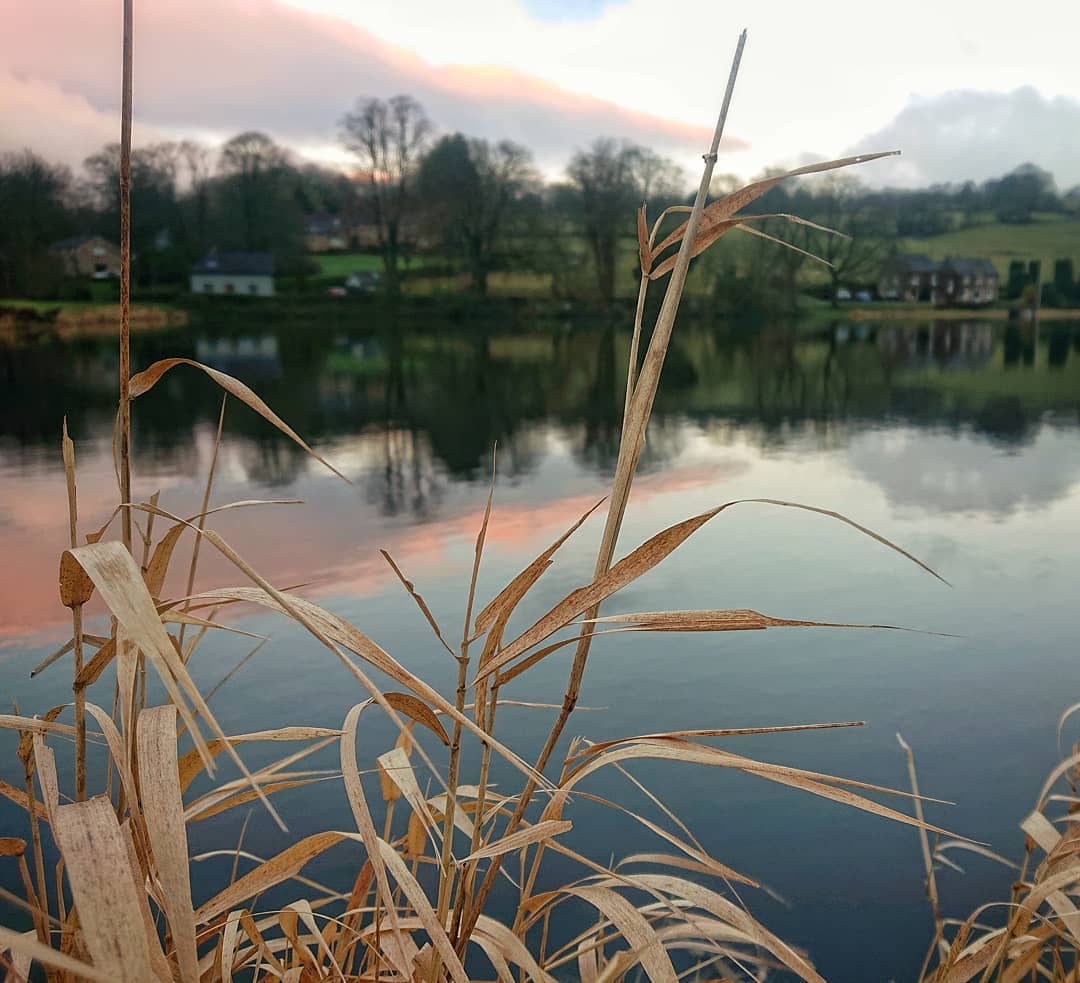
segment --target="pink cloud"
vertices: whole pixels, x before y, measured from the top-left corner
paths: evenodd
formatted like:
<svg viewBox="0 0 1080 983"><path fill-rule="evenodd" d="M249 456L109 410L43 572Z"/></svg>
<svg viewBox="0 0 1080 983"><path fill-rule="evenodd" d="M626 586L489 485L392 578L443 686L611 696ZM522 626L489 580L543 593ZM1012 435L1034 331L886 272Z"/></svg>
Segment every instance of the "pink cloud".
<svg viewBox="0 0 1080 983"><path fill-rule="evenodd" d="M262 128L284 142L315 147L334 144L338 120L356 98L408 92L419 98L439 127L493 138L509 137L532 146L542 164L563 162L573 149L602 134L640 141L664 152L697 151L708 141L708 130L631 110L512 70L479 66L435 67L340 20L302 12L267 0L189 0L138 4L135 29L135 116L149 134L211 134L222 138L245 128ZM111 138L118 108L120 39L119 7L108 0L39 0L32 4L0 0L0 55L10 74L0 76L0 102L5 118L17 121L0 129L0 150L31 144L77 164L90 142ZM55 135L66 132L74 139L61 141Z"/></svg>

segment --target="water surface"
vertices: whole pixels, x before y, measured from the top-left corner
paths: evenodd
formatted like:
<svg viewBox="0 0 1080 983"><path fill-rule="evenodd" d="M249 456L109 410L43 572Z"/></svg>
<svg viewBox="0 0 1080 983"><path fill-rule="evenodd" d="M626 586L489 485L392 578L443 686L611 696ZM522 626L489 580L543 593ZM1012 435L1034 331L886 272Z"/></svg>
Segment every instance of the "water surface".
<svg viewBox="0 0 1080 983"><path fill-rule="evenodd" d="M951 589L846 526L815 515L749 504L721 514L667 561L611 601L606 611L750 607L779 617L901 625L956 635L814 629L712 635L619 635L596 642L572 734L598 740L655 730L861 720L863 729L733 739L724 745L743 754L900 787L907 781L897 731L916 748L923 791L957 804L929 809L929 818L1016 857L1022 845L1018 829L1055 757L1056 716L1080 691L1073 618L1080 567L1080 332L1065 325L997 325L975 320L751 328L728 324L679 326L621 541L626 550L671 523L731 499L766 496L837 509L918 554L952 584ZM627 334L570 316L527 331L511 319L469 329L430 317L390 320L361 307L335 324L269 325L234 315L136 339L138 367L165 355L187 355L242 378L354 483L341 482L235 401L227 409L212 503L254 498L305 501L225 513L215 526L260 571L280 586L311 582L306 594L354 622L403 662L450 692L454 668L377 552L386 548L415 582L450 637L459 637L468 572L489 483L492 444L499 443L495 504L478 592L484 601L605 493L616 456ZM765 782L705 769L640 765L634 771L692 826L712 854L770 887L745 896L755 914L787 940L806 947L831 981L911 979L931 933L915 831ZM56 563L68 535L58 436L64 412L76 446L82 531L101 525L116 498L110 451L116 362L112 342L95 339L0 350L0 693L31 713L70 699L70 663L63 661L33 681L28 671L68 635L67 613L55 596ZM232 623L271 638L214 696L215 711L230 733L291 724L337 725L363 693L327 653L278 619L247 611ZM200 372L179 367L135 405L135 493L179 514L196 513L214 442L221 396ZM603 520L592 520L570 541L513 622L522 628L590 574ZM599 859L659 846L625 819L581 803L571 841ZM332 780L279 798L293 836L352 825L340 783ZM939 877L945 909L955 916L1007 891L1011 873L972 857ZM192 665L199 684L211 688L250 650L248 639L224 635L205 642ZM559 701L570 658L568 648L520 679L511 696L534 702ZM551 721L546 710L507 708L505 737L521 753L535 752ZM192 853L233 846L242 815L227 816L192 826ZM587 788L655 816L648 801L616 776L600 776ZM257 810L244 842L264 857L287 842ZM204 549L200 581L206 587L242 583L239 573ZM340 885L349 867L337 855L311 864L312 876ZM390 732L375 720L363 726L370 758L385 749ZM17 782L12 740L0 738L0 777ZM206 897L229 864L210 860L195 890ZM19 836L19 812L0 801L0 827ZM188 545L166 594L181 592ZM335 767L333 753L311 767Z"/></svg>

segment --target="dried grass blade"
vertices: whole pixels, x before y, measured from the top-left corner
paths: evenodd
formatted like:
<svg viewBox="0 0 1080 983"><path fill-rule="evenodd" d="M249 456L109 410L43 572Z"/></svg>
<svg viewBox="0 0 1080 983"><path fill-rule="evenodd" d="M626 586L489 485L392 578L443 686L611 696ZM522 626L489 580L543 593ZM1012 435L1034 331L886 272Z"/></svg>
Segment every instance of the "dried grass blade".
<svg viewBox="0 0 1080 983"><path fill-rule="evenodd" d="M153 980L148 942L144 932L139 897L135 889L136 880L129 868L127 849L114 811L108 800L98 797L60 807L55 812L54 834L63 857L82 929L81 936L97 968L112 980Z"/></svg>
<svg viewBox="0 0 1080 983"><path fill-rule="evenodd" d="M864 721L843 721L835 722L738 728L682 730L638 735L591 744L567 758L567 763L583 758L595 755L615 746L631 741L654 741L696 738L742 736L866 726Z"/></svg>
<svg viewBox="0 0 1080 983"><path fill-rule="evenodd" d="M202 905L195 913L197 924L205 924L225 912L236 908L249 899L284 881L294 877L309 861L347 838L345 833L326 831L301 839L243 876Z"/></svg>
<svg viewBox="0 0 1080 983"><path fill-rule="evenodd" d="M486 632L510 602L516 603L523 595L521 584L535 584L537 568L547 569L547 564L557 551L606 500L602 498L591 506L554 542L517 575L506 586L476 617L475 628L478 633Z"/></svg>
<svg viewBox="0 0 1080 983"><path fill-rule="evenodd" d="M158 878L164 891L165 911L176 949L181 978L186 983L199 983L195 920L192 906L186 829L184 821L177 756L176 710L173 705L144 709L139 715L137 727L138 767L140 779L140 802L152 850Z"/></svg>
<svg viewBox="0 0 1080 983"><path fill-rule="evenodd" d="M630 945L635 960L640 962L652 983L677 983L678 978L670 959L654 929L632 903L614 891L603 887L591 886L571 886L562 890L581 898L595 907L616 926L623 937Z"/></svg>
<svg viewBox="0 0 1080 983"><path fill-rule="evenodd" d="M264 642L268 640L268 636L264 636L215 621L204 619L181 611L171 610L162 615L161 619L164 624L192 625L207 629L219 630Z"/></svg>
<svg viewBox="0 0 1080 983"><path fill-rule="evenodd" d="M379 838L378 849L382 862L394 877L422 924L444 965L456 983L469 983L463 966L448 938L445 926L440 924L430 903L423 889L412 875L395 849L389 844Z"/></svg>
<svg viewBox="0 0 1080 983"><path fill-rule="evenodd" d="M116 977L100 969L64 954L36 940L32 933L23 934L0 925L0 944L16 953L20 953L46 966L72 974L75 979L89 981L93 983L116 983Z"/></svg>
<svg viewBox="0 0 1080 983"><path fill-rule="evenodd" d="M84 666L82 672L75 676L75 685L82 688L88 687L97 681L116 655L116 640L115 636L105 642L90 660Z"/></svg>
<svg viewBox="0 0 1080 983"><path fill-rule="evenodd" d="M650 270L652 259L646 214L646 205L643 201L637 212L637 229L640 267L643 274L647 276Z"/></svg>
<svg viewBox="0 0 1080 983"><path fill-rule="evenodd" d="M187 523L175 523L159 541L155 547L145 573L147 587L152 596L156 598L160 597L166 575L176 546L182 533L188 528Z"/></svg>
<svg viewBox="0 0 1080 983"><path fill-rule="evenodd" d="M771 617L750 609L717 609L713 610L692 610L637 612L586 619L590 623L619 623L628 624L632 630L686 632L744 631L763 630L774 627L812 627L899 630L903 631L914 630L896 626L877 624L836 623Z"/></svg>
<svg viewBox="0 0 1080 983"><path fill-rule="evenodd" d="M573 829L573 823L565 820L543 820L535 824L487 845L472 853L458 863L464 863L489 858L516 851L538 842L547 840Z"/></svg>
<svg viewBox="0 0 1080 983"><path fill-rule="evenodd" d="M411 673L355 626L309 601L290 595L287 599L278 592L271 593L269 589L237 587L205 592L195 596L201 599L217 599L247 601L295 617L287 607L286 603L305 620L301 622L310 629L311 624L327 638L343 647L390 677L441 713L461 722L462 727L481 740L488 742L497 753L528 777L536 777L546 788L551 784L537 775L523 760L500 741L484 732L471 718L461 712L425 681ZM335 650L336 654L355 676L360 670Z"/></svg>
<svg viewBox="0 0 1080 983"><path fill-rule="evenodd" d="M414 583L407 579L389 553L383 549L379 549L380 553L390 566L407 592L413 599L430 626L439 641L451 656L456 658L455 653L447 643L435 618L422 596L416 591Z"/></svg>
<svg viewBox="0 0 1080 983"><path fill-rule="evenodd" d="M438 826L416 778L407 754L398 746L376 758L381 773L394 783L424 826L433 845L437 851L440 841L440 834Z"/></svg>
<svg viewBox="0 0 1080 983"><path fill-rule="evenodd" d="M379 846L380 842L361 783L356 753L356 735L360 713L373 702L369 700L351 707L343 723L340 744L340 754L343 779L347 795L360 836L372 865L377 886L376 905L381 894L392 930L400 950L404 951L405 945L386 871L386 866Z"/></svg>
<svg viewBox="0 0 1080 983"><path fill-rule="evenodd" d="M694 240L690 253L692 258L698 256L713 244L723 235L732 229L754 220L755 217L747 216L725 220L707 226L704 222ZM673 253L653 268L647 277L651 281L659 279L673 270L678 259L678 253Z"/></svg>
<svg viewBox="0 0 1080 983"><path fill-rule="evenodd" d="M313 727L293 726L264 731L229 736L228 741L234 745L257 741L277 741L281 742L300 741L312 741L340 737L341 729ZM196 748L179 758L179 771L181 790L185 792L192 782L204 769L204 762ZM224 742L217 738L208 742L209 751L215 758L224 748Z"/></svg>
<svg viewBox="0 0 1080 983"><path fill-rule="evenodd" d="M809 983L826 983L806 960L737 905L713 891L688 880L668 875L643 874L635 876L634 880L649 888L664 892L672 897L684 900L704 910L749 936L758 944L770 952L788 968Z"/></svg>
<svg viewBox="0 0 1080 983"><path fill-rule="evenodd" d="M737 231L756 236L794 252L832 269L834 264L812 252L801 248L792 243L756 228L747 223L736 226ZM843 235L840 233L833 233L837 235Z"/></svg>
<svg viewBox="0 0 1080 983"><path fill-rule="evenodd" d="M74 648L74 639L69 639L66 643L47 656L31 670L30 677L33 678L60 659Z"/></svg>
<svg viewBox="0 0 1080 983"><path fill-rule="evenodd" d="M675 524L652 537L586 586L573 591L531 627L507 645L480 670L481 678L497 671L536 644L544 640L582 613L641 576L668 556L692 534L721 510L717 509Z"/></svg>
<svg viewBox="0 0 1080 983"><path fill-rule="evenodd" d="M702 215L702 225L715 223L729 218L765 193L789 178L860 164L885 157L899 155L898 151L861 155L811 164L752 183L707 205ZM686 231L685 222L661 242L653 251L655 255L682 239Z"/></svg>
<svg viewBox="0 0 1080 983"><path fill-rule="evenodd" d="M488 916L480 914L476 926L477 932L490 938L498 947L504 958L522 968L528 978L545 983L555 983L554 978L540 966L520 939L508 927Z"/></svg>
<svg viewBox="0 0 1080 983"><path fill-rule="evenodd" d="M252 801L256 798L256 793L249 787L214 800L208 805L201 799L185 809L184 818L187 823L199 822ZM260 786L265 795L270 796L278 792L319 783L335 776L320 773L320 777L303 779L290 779L260 782Z"/></svg>
<svg viewBox="0 0 1080 983"><path fill-rule="evenodd" d="M191 677L164 628L144 582L130 554L117 542L83 546L71 551L93 581L109 608L151 661L201 753L208 771L213 774L213 758L185 698L185 693L211 730L224 742L229 755L254 788L258 788L246 766L233 748ZM260 801L283 830L284 823L267 798L259 793Z"/></svg>
<svg viewBox="0 0 1080 983"><path fill-rule="evenodd" d="M450 747L450 737L436 715L426 703L414 696L405 693L387 692L383 694L386 701L393 708L434 733L445 746Z"/></svg>
<svg viewBox="0 0 1080 983"><path fill-rule="evenodd" d="M734 500L662 530L597 577L591 584L573 591L524 633L506 646L479 672L482 677L498 670L583 613L646 573L669 555L707 522L730 507L740 504L764 504L797 509L827 516L848 525L903 556L942 582L947 583L939 574L912 554L864 526L835 511L788 501L761 498Z"/></svg>
<svg viewBox="0 0 1080 983"><path fill-rule="evenodd" d="M232 974L239 937L241 912L237 910L229 913L222 934L219 952L222 978L223 983L232 983Z"/></svg>
<svg viewBox="0 0 1080 983"><path fill-rule="evenodd" d="M167 358L156 362L130 379L130 395L133 399L149 391L166 372L177 365L186 364L205 372L215 383L249 407L291 439L310 455L351 486L351 481L309 446L297 433L275 414L265 402L246 385L233 377L194 360L183 358Z"/></svg>
<svg viewBox="0 0 1080 983"><path fill-rule="evenodd" d="M139 904L145 936L147 940L152 964L157 979L161 981L172 981L174 976L173 967L162 951L154 918L151 914L146 887L147 884L139 852L135 844L133 833L134 823L133 818L128 818L120 826L128 859L128 867L131 873L136 895L139 899Z"/></svg>
<svg viewBox="0 0 1080 983"><path fill-rule="evenodd" d="M570 790L586 776L609 763L642 758L688 762L735 769L809 792L896 821L919 828L925 828L946 836L963 838L928 823L921 823L916 819L835 785L848 786L910 798L910 794L876 785L758 761L715 748L673 741L661 743L633 743L606 751L576 768L563 783L562 788Z"/></svg>

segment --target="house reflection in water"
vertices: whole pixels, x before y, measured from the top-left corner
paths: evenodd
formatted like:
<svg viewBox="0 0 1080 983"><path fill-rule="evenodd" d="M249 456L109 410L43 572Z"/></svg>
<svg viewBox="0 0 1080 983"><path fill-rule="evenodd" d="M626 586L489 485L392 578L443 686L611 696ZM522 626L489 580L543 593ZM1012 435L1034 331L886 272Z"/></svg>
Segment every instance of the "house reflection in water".
<svg viewBox="0 0 1080 983"><path fill-rule="evenodd" d="M902 328L894 327L879 329L878 344L898 362L910 365L935 363L942 366L974 368L989 362L994 350L994 332L990 321L934 321Z"/></svg>
<svg viewBox="0 0 1080 983"><path fill-rule="evenodd" d="M277 379L283 374L277 335L267 334L255 337L245 336L234 337L222 336L215 338L198 338L195 342L196 360L228 374L247 379Z"/></svg>
<svg viewBox="0 0 1080 983"><path fill-rule="evenodd" d="M912 366L935 364L942 367L974 368L989 362L994 350L994 331L991 322L972 320L939 320L908 324L884 324L873 326L864 323L851 326L843 325L836 327L834 336L837 343L863 342L873 344L889 356L891 363Z"/></svg>

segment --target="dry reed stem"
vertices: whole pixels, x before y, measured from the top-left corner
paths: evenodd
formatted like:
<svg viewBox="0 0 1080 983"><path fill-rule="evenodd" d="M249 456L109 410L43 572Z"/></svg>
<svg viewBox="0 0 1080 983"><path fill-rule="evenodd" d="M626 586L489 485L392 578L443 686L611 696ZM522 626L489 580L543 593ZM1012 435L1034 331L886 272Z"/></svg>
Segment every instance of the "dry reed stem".
<svg viewBox="0 0 1080 983"><path fill-rule="evenodd" d="M208 509L222 437L224 416L228 397L227 393L223 395L215 439L197 523L200 533L204 527ZM193 594L202 537L196 534L194 540L186 585L185 597ZM183 650L186 625L181 624L179 634L179 646L182 654ZM155 517L151 511L150 521ZM188 611L187 603L183 610Z"/></svg>
<svg viewBox="0 0 1080 983"><path fill-rule="evenodd" d="M123 503L131 503L131 423L129 390L131 373L130 362L130 286L131 264L131 146L133 74L133 0L123 0L123 55L120 161L120 327L119 384L120 495ZM124 546L130 551L132 547L132 517L129 509L124 509L121 516Z"/></svg>
<svg viewBox="0 0 1080 983"><path fill-rule="evenodd" d="M934 924L934 936L927 957L920 972L920 978L924 975L931 953L935 951L943 932L943 926L932 852L929 841L929 836L926 828L920 828L918 832L926 877L925 882L925 889L932 913ZM914 798L913 807L915 816L920 822L924 822L923 806L919 794L918 778L913 750L898 732L896 737L905 755L910 785Z"/></svg>
<svg viewBox="0 0 1080 983"><path fill-rule="evenodd" d="M437 916L440 925L445 925L451 899L455 875L460 883L461 877L452 866L451 850L459 779L462 723L455 719L451 749L447 786L447 797L441 859L441 874L438 893ZM470 638L476 587L492 508L496 477L496 459L497 447L493 447L491 480L483 518L474 547L474 557L468 592L458 666L458 674L455 706L459 714L463 713L466 701ZM441 961L437 956L432 961L431 980L439 979ZM475 823L481 823L479 814Z"/></svg>
<svg viewBox="0 0 1080 983"><path fill-rule="evenodd" d="M75 707L75 801L83 801L86 796L86 746L85 687L79 684L78 680L83 668L82 602L71 605L72 619L73 673L73 688ZM62 428L62 452L68 500L69 542L72 549L78 545L77 528L77 493L75 475L74 445L69 436L65 415Z"/></svg>
<svg viewBox="0 0 1080 983"><path fill-rule="evenodd" d="M630 400L630 414L623 422L619 455L603 537L596 565L596 576L602 575L610 566L659 380L660 374L689 266L693 242L704 208L747 36L745 29L740 35L732 63L720 113L709 150L704 158L705 166L675 266L668 284L642 369ZM543 773L577 702L593 629L590 624L583 631L575 655L562 709L537 760L535 772ZM493 858L463 928L464 937L470 934L493 886L503 858ZM529 779L506 830L512 834L521 821L537 787L535 781ZM589 616L596 617L598 606Z"/></svg>

